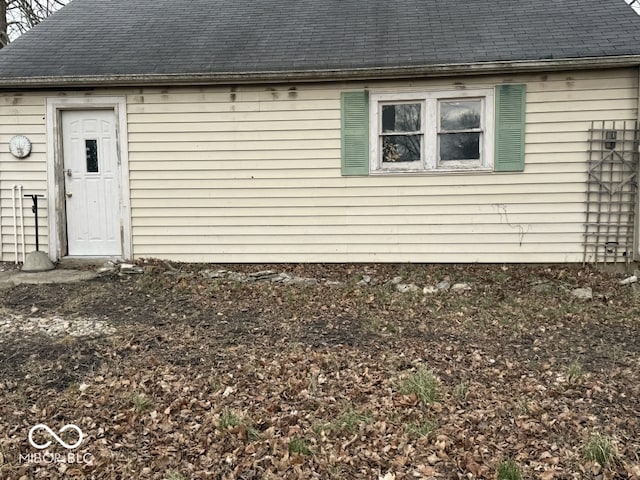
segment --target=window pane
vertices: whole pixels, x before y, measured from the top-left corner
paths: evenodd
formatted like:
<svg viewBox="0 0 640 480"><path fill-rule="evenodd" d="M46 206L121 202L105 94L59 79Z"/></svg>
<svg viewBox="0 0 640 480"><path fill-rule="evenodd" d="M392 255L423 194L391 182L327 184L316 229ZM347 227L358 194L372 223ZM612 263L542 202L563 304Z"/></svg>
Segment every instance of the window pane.
<svg viewBox="0 0 640 480"><path fill-rule="evenodd" d="M98 159L98 155L97 140L85 140L86 154L86 164L88 173L99 173Z"/></svg>
<svg viewBox="0 0 640 480"><path fill-rule="evenodd" d="M401 132L416 132L421 130L421 104L408 104L382 105L382 133Z"/></svg>
<svg viewBox="0 0 640 480"><path fill-rule="evenodd" d="M481 122L481 100L467 100L463 101L440 101L440 130L464 130L480 128Z"/></svg>
<svg viewBox="0 0 640 480"><path fill-rule="evenodd" d="M411 162L420 161L421 143L421 135L409 135L405 136L383 136L383 148L382 161L386 163Z"/></svg>
<svg viewBox="0 0 640 480"><path fill-rule="evenodd" d="M440 160L444 161L451 160L480 160L480 133L470 133L441 134L439 138L440 140Z"/></svg>

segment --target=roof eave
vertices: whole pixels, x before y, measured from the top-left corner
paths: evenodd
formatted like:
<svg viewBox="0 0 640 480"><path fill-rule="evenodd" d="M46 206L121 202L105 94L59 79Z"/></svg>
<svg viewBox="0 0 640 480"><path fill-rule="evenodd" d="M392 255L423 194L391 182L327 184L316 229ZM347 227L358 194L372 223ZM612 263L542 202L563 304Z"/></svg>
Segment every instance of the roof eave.
<svg viewBox="0 0 640 480"><path fill-rule="evenodd" d="M0 89L19 88L54 88L114 86L149 86L178 85L304 82L391 79L446 76L477 75L504 73L544 72L566 70L615 68L640 66L640 55L617 56L511 61L426 65L399 67L382 67L288 71L260 71L174 74L125 74L103 75L51 76L40 76L5 78L0 78Z"/></svg>

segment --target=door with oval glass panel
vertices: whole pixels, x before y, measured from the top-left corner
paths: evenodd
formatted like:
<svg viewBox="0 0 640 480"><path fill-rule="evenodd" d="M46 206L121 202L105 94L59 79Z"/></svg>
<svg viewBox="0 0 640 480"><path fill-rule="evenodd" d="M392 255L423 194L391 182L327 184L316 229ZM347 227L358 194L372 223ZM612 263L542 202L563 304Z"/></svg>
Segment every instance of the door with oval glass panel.
<svg viewBox="0 0 640 480"><path fill-rule="evenodd" d="M109 256L120 256L122 252L120 229L119 170L116 135L116 117L113 110L70 110L62 112L62 133L66 220L67 255L96 257Z"/></svg>

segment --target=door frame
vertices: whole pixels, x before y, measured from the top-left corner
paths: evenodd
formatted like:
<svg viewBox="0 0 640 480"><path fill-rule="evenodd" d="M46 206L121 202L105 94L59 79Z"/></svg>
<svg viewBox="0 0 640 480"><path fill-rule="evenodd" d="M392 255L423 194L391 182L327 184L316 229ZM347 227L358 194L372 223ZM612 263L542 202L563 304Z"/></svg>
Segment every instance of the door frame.
<svg viewBox="0 0 640 480"><path fill-rule="evenodd" d="M78 97L59 96L46 98L47 166L49 256L54 262L67 256L67 235L66 204L64 192L64 162L62 146L63 137L62 124L62 110L112 110L115 115L116 144L119 172L119 211L121 248L122 256L116 260L132 259L131 213L130 202L128 149L127 140L128 136L127 125L126 97L106 96L94 96ZM109 255L103 258L114 258Z"/></svg>

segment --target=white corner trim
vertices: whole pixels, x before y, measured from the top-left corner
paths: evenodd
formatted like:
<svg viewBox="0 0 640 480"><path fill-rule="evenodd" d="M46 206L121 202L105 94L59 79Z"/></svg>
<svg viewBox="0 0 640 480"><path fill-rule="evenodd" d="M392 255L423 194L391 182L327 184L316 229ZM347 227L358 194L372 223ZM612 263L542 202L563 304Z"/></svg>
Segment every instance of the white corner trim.
<svg viewBox="0 0 640 480"><path fill-rule="evenodd" d="M635 235L633 249L634 251L632 260L636 261L640 261L640 187L636 186L636 197L634 235ZM636 100L637 104L637 109L636 128L640 128L640 66L637 70L638 85L637 86L637 96ZM638 147L638 154L640 157L640 144ZM638 167L638 173L640 176L640 164Z"/></svg>
<svg viewBox="0 0 640 480"><path fill-rule="evenodd" d="M47 168L47 188L49 243L49 257L55 261L59 260L62 245L59 244L60 228L65 228L58 224L58 212L57 201L61 196L60 186L56 181L56 166L63 159L59 158L62 151L60 142L61 138L61 111L68 110L110 109L114 111L116 118L116 128L117 148L120 166L120 218L122 233L122 253L123 259L132 259L132 240L129 175L127 111L127 102L125 96L87 96L79 97L57 96L46 98Z"/></svg>

